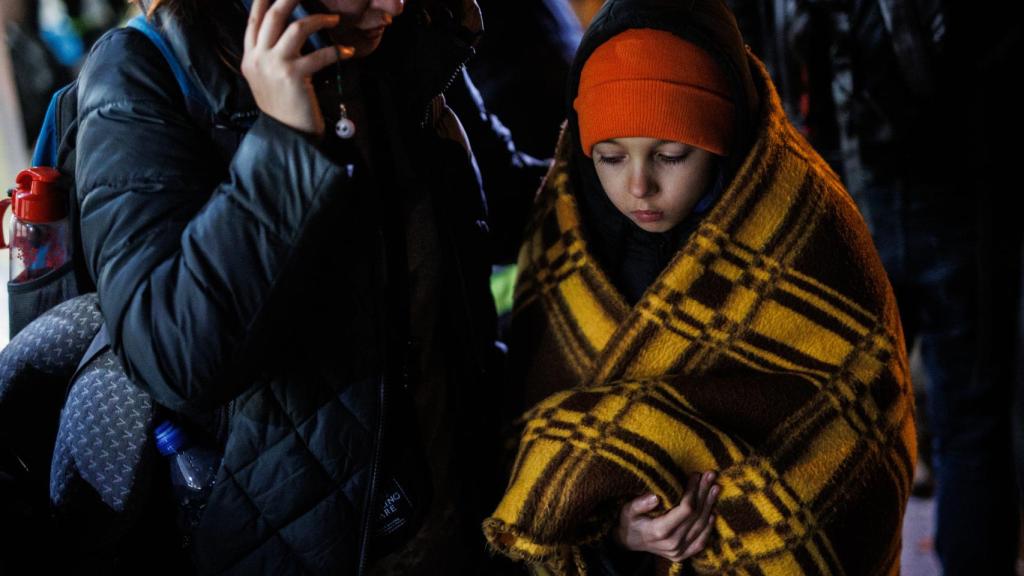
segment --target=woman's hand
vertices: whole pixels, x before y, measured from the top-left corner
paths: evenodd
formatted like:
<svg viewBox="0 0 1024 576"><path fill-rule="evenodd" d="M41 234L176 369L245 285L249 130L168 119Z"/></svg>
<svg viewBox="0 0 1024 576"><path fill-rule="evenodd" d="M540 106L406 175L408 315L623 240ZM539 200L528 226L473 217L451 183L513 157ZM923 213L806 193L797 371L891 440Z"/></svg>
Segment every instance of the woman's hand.
<svg viewBox="0 0 1024 576"><path fill-rule="evenodd" d="M618 544L630 550L648 552L674 562L680 562L704 549L715 519L710 513L720 491L719 487L713 484L715 477L714 471L702 474L696 473L690 476L687 489L679 505L660 516L652 518L647 515L659 505L657 496L648 494L625 504L620 513L620 521L614 535Z"/></svg>
<svg viewBox="0 0 1024 576"><path fill-rule="evenodd" d="M303 56L300 51L309 36L320 30L337 26L340 16L332 14L314 14L288 24L290 16L299 0L275 0L255 0L251 9L245 34L245 48L242 64L242 72L249 85L258 106L263 112L284 124L301 131L319 136L324 133L325 123L312 84L312 76L321 69L352 56L354 51L351 47L329 46Z"/></svg>

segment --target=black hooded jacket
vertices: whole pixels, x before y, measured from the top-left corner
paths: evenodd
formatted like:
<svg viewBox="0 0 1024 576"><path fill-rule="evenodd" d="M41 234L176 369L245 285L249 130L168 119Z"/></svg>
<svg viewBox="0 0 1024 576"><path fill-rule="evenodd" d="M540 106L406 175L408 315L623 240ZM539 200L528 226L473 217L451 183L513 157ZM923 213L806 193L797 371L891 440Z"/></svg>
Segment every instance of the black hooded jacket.
<svg viewBox="0 0 1024 576"><path fill-rule="evenodd" d="M733 100L737 112L732 154L718 162L718 174L693 213L667 233L650 233L639 228L618 211L604 193L590 158L586 157L578 144L571 146L574 153L570 161L570 170L580 206L593 249L611 278L628 302L636 302L698 225L700 220L731 180L754 139L754 121L758 113L758 96L751 77L744 46L732 14L722 2L691 3L674 0L609 0L595 17L584 36L572 67L567 90L568 132L574 143L579 142L579 122L573 104L576 98L582 69L588 58L601 44L627 29L648 28L668 31L699 46L712 55L731 80Z"/></svg>
<svg viewBox="0 0 1024 576"><path fill-rule="evenodd" d="M459 423L452 438L455 467L461 466L490 439L480 422L493 368L494 311L487 284L491 263L511 253L544 167L517 153L502 125L484 111L461 69L479 32L479 14L473 1L409 1L376 52L363 61L356 88L363 96L369 153L329 135L321 143L259 112L239 70L246 11L240 1L197 2L195 12L158 10L153 18L213 114L200 118L185 100L165 60L150 41L133 29L114 30L95 45L80 78L76 177L86 263L97 288L110 342L128 376L160 405L202 424L224 447L226 454L193 544L192 557L200 573L279 574L363 574L375 553L387 551L383 532L372 536L375 504L391 478L402 482L413 501L409 517L421 517L428 504L427 473L408 408L420 380L415 367L427 356L442 367L444 412ZM334 72L331 68L313 80L329 126L337 106ZM471 474L462 477L460 510L482 549ZM422 335L446 345L428 353ZM450 109L462 111L460 124Z"/></svg>

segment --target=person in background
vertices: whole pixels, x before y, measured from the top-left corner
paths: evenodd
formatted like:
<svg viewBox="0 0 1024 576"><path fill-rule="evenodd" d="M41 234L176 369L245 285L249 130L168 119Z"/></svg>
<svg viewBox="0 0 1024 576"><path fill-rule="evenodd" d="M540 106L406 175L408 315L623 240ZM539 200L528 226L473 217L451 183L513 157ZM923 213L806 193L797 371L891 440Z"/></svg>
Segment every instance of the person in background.
<svg viewBox="0 0 1024 576"><path fill-rule="evenodd" d="M564 87L570 66L582 33L580 25L566 0L532 0L513 2L502 0L478 0L487 26L476 55L469 63L469 71L489 110L501 119L514 135L517 148L539 159L549 156L555 145L564 116L560 99L556 96Z"/></svg>
<svg viewBox="0 0 1024 576"><path fill-rule="evenodd" d="M1015 213L1004 210L1003 192L1017 187L1015 150L1002 144L1023 128L1020 105L1012 98L1008 70L1013 69L1022 52L1021 8L1015 5L997 20L954 4L934 0L833 2L806 0L806 9L828 14L832 69L820 71L831 75L843 139L846 182L867 223L896 294L909 350L918 344L927 381L926 402L917 408L928 419L931 442L920 454L931 459L936 500L935 546L944 574L1011 574L1018 547L1019 518L1012 453L1011 413L1015 356L1020 354L1022 338L1015 324L1020 305L1022 228ZM919 473L915 491L922 496L931 493L928 477Z"/></svg>
<svg viewBox="0 0 1024 576"><path fill-rule="evenodd" d="M38 11L38 3L34 0L5 0L0 10L4 11L4 18L6 47L10 52L26 141L25 149L31 149L40 130L52 95L61 87L72 80L71 71L60 64L40 37Z"/></svg>

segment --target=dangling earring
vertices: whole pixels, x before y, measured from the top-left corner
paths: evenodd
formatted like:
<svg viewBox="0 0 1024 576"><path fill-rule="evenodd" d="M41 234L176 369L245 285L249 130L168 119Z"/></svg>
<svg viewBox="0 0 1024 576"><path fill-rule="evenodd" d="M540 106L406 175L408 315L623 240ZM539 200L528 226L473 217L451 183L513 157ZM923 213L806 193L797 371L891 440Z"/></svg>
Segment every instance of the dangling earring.
<svg viewBox="0 0 1024 576"><path fill-rule="evenodd" d="M335 125L335 132L338 137L342 139L350 139L355 135L356 127L353 121L348 118L346 106L343 101L343 94L340 63L341 59L341 48L337 47L339 54L339 61L336 65L336 84L339 101L339 119Z"/></svg>

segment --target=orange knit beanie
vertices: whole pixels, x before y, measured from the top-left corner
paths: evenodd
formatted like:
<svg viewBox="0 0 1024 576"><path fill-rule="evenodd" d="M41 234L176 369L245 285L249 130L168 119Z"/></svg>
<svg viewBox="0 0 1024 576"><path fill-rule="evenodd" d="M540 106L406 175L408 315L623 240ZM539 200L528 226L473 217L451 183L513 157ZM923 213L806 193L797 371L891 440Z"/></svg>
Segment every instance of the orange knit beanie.
<svg viewBox="0 0 1024 576"><path fill-rule="evenodd" d="M651 29L630 29L611 38L596 49L584 64L574 107L578 114L581 145L586 156L590 157L592 148L597 142L620 137L649 137L687 143L723 156L728 154L733 133L734 111L729 81L712 56L694 44L666 31Z"/></svg>

